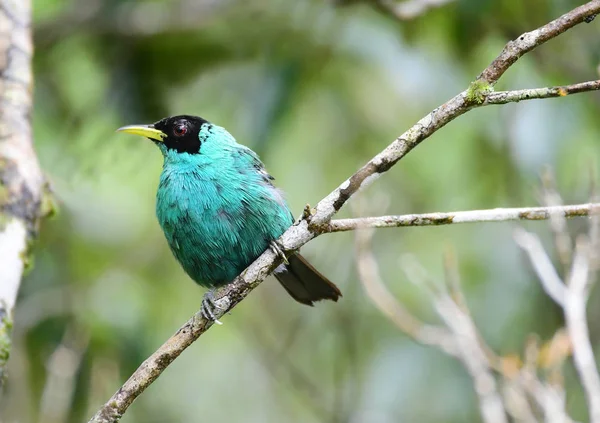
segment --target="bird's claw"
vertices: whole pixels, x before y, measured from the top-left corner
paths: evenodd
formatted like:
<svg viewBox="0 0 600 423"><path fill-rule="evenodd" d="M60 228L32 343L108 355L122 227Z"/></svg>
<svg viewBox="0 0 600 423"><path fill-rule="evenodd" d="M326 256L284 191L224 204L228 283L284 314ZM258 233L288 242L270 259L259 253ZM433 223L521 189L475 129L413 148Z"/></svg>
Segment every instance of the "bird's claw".
<svg viewBox="0 0 600 423"><path fill-rule="evenodd" d="M215 295L213 290L210 290L203 296L200 313L202 317L207 320L212 321L219 325L223 323L216 318L215 313L216 312L223 309L215 302Z"/></svg>
<svg viewBox="0 0 600 423"><path fill-rule="evenodd" d="M272 240L270 246L274 253L280 257L286 265L290 263L289 262L285 254L282 246L276 240Z"/></svg>

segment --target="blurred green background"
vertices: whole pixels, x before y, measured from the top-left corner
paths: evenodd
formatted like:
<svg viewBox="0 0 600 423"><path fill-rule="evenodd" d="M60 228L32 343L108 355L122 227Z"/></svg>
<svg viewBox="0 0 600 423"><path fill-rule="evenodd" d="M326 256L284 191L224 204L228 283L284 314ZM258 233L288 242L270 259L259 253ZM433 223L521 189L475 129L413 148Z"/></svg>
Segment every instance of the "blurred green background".
<svg viewBox="0 0 600 423"><path fill-rule="evenodd" d="M44 223L35 253L35 266L23 283L16 312L9 382L1 405L4 422L85 422L147 357L199 308L203 291L188 278L173 259L154 216L154 199L162 158L152 143L113 132L119 125L149 123L171 114L196 114L227 128L239 141L257 151L298 216L306 203L314 204L421 117L463 89L499 53L505 42L570 10L582 2L565 0L458 0L405 23L392 19L367 1L338 4L324 0L164 0L33 0L35 55L35 141L41 164L53 187L61 212ZM122 422L449 422L480 422L472 383L461 365L441 352L415 344L384 318L365 295L356 274L352 233L324 235L302 249L314 265L341 287L345 297L337 304L323 303L310 310L292 301L273 279L269 279L227 317L192 346L132 405ZM443 128L352 201L372 215L538 205L539 175L545 164L552 167L566 203L586 202L599 160L600 94L588 93L555 100L533 101L472 111ZM422 319L436 321L427 297L401 274L398 257L411 252L436 277L443 278L442 255L451 244L456 252L469 305L485 339L500 354L520 353L529 332L547 340L562 323L561 313L543 293L529 265L512 240L513 223L380 230L374 237L374 249L387 287ZM581 25L524 57L504 76L496 89L513 89L573 83L597 78L600 56L599 22ZM566 368L569 410L576 419L586 419L583 398L571 368ZM592 342L600 344L600 298L593 297L590 304ZM546 222L529 222L523 226L551 240ZM587 230L585 219L569 222L573 234Z"/></svg>

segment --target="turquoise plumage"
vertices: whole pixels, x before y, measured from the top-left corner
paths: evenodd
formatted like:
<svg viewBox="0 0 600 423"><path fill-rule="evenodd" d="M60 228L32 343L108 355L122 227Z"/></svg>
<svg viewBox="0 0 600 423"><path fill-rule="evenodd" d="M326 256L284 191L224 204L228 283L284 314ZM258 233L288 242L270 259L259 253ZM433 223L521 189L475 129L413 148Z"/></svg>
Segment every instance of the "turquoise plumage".
<svg viewBox="0 0 600 423"><path fill-rule="evenodd" d="M200 133L202 141L201 154L193 155L166 148L164 143L159 144L164 156L164 164L157 195L156 214L173 253L187 273L198 283L207 287L220 286L231 281L254 259L267 249L271 241L279 238L294 221L280 191L272 187L270 177L262 168L262 164L253 151L237 143L229 133L221 127L204 125Z"/></svg>
<svg viewBox="0 0 600 423"><path fill-rule="evenodd" d="M250 149L237 143L231 134L224 129L195 116L176 116L163 119L152 125L139 125L120 128L125 132L143 135L153 140L163 153L164 163L157 194L156 214L172 252L188 275L200 285L210 288L222 286L230 282L287 230L294 220L281 191L272 185L273 178L267 173L257 155ZM299 302L311 305L314 300L329 299L336 301L341 294L338 288L317 271L300 256L296 254L290 257L288 263L277 268L275 275L290 294Z"/></svg>

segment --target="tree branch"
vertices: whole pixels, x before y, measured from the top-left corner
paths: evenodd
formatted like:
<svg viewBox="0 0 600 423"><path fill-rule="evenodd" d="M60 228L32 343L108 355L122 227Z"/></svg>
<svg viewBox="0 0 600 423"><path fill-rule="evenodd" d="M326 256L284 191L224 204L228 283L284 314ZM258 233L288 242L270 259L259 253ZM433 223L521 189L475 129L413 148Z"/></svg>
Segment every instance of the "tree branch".
<svg viewBox="0 0 600 423"><path fill-rule="evenodd" d="M322 233L321 229L328 224L332 217L346 202L356 192L390 169L403 157L421 142L446 124L475 107L481 106L490 88L510 66L524 54L581 22L593 14L600 13L600 0L593 0L582 6L575 9L556 20L507 44L500 56L489 65L470 88L459 94L427 115L394 141L320 202L289 229L284 234L278 241L286 251L294 251ZM162 372L179 354L208 329L213 323L195 315L170 339L142 364L130 378L97 413L89 422L116 422L133 402ZM222 312L217 317L229 311L252 291L279 264L281 259L268 249L230 284L222 288L217 294L217 304L222 307Z"/></svg>
<svg viewBox="0 0 600 423"><path fill-rule="evenodd" d="M589 335L586 314L586 307L589 294L589 248L586 238L579 238L577 242L576 252L573 261L570 278L567 285L564 311L567 329L573 345L573 360L585 392L591 423L600 423L600 379Z"/></svg>
<svg viewBox="0 0 600 423"><path fill-rule="evenodd" d="M453 355L462 363L472 380L474 389L479 401L480 414L485 423L507 423L506 415L493 373L493 363L495 359L480 335L467 307L459 283L456 269L448 269L455 266L450 259L446 261L447 274L453 274L450 278L446 278L447 289L440 289L436 282L422 265L412 255L404 255L401 259L401 267L406 276L414 285L429 288L429 293L436 312L449 332L451 345L454 344L456 353Z"/></svg>
<svg viewBox="0 0 600 423"><path fill-rule="evenodd" d="M545 25L533 31L525 33L516 39L507 43L500 55L479 75L477 79L488 83L493 86L505 72L523 55L544 43L583 22L591 22L594 16L600 13L600 0L594 0L576 8Z"/></svg>
<svg viewBox="0 0 600 423"><path fill-rule="evenodd" d="M541 242L538 237L520 228L514 232L515 242L526 252L543 288L549 297L553 299L559 306L563 307L565 301L566 291L565 287L550 258L544 249Z"/></svg>
<svg viewBox="0 0 600 423"><path fill-rule="evenodd" d="M566 394L561 383L553 383L548 380L548 376L543 380L539 374L538 364L541 354L540 347L535 337L531 336L528 341L525 348L525 362L523 366L519 371L518 375L511 377L513 385L521 385L519 390L528 393L542 411L544 418L544 422L551 423L576 423L568 415L566 411ZM558 330L553 339L561 341L563 337L563 330ZM561 362L568 354L558 354ZM559 380L563 378L560 373ZM528 403L528 398L524 397Z"/></svg>
<svg viewBox="0 0 600 423"><path fill-rule="evenodd" d="M501 222L523 220L548 220L554 215L559 215L568 218L600 214L600 203L589 203L576 205L543 207L507 208L501 208L482 210L402 215L340 219L332 220L324 227L323 232L333 233L368 228L387 228L417 226L435 226L464 223Z"/></svg>
<svg viewBox="0 0 600 423"><path fill-rule="evenodd" d="M33 148L30 120L32 104L31 91L32 79L31 66L32 48L30 28L31 5L29 0L18 1L0 0L0 37L3 41L0 45L0 388L2 386L11 344L12 313L23 273L28 263L29 247L36 235L41 209L43 189L43 180Z"/></svg>
<svg viewBox="0 0 600 423"><path fill-rule="evenodd" d="M485 97L484 104L504 104L513 102L517 102L525 100L553 98L558 97L563 97L568 95L592 91L600 90L600 80L594 80L565 86L561 86L507 91L492 92Z"/></svg>
<svg viewBox="0 0 600 423"><path fill-rule="evenodd" d="M588 237L582 235L577 239L576 248L569 274L567 283L563 282L558 275L548 256L544 250L539 239L536 235L520 230L515 234L515 238L520 247L527 252L530 260L544 288L549 295L563 310L574 363L584 390L590 416L590 423L600 423L600 378L589 336L586 314L586 307L590 291L590 257L591 253ZM592 226L590 233L595 230Z"/></svg>
<svg viewBox="0 0 600 423"><path fill-rule="evenodd" d="M401 257L400 264L409 281L418 287L425 288L435 309L444 324L433 326L415 319L407 310L405 305L395 299L385 287L379 275L377 263L370 250L369 241L374 228L356 232L356 263L361 281L375 306L403 332L422 344L434 347L458 359L471 377L483 421L493 423L506 422L508 413L514 422L534 423L538 421L537 412L541 412L548 423L574 423L566 411L566 394L563 383L562 364L572 352L590 407L593 422L598 422L593 411L600 403L600 383L588 334L585 312L585 303L589 293L588 266L587 257L590 248L583 237L578 243L577 254L573 262L568 292L554 269L537 237L522 230L515 237L522 248L527 251L533 245L542 251L529 255L534 267L544 267L535 262L541 258L548 262L562 291L559 295L553 297L563 298L570 295L567 305L563 306L568 323L568 333L563 329L559 329L550 341L540 346L536 336L530 336L526 346L523 363L517 356L511 355L503 357L495 354L480 335L461 290L456 260L450 250L445 259L446 289L441 289L440 285L416 259L408 254ZM495 374L503 379L498 383Z"/></svg>
<svg viewBox="0 0 600 423"><path fill-rule="evenodd" d="M371 239L373 234L372 230L356 232L355 241L355 251L356 263L360 281L364 288L367 295L379 310L404 333L416 341L424 345L434 346L452 356L459 357L458 347L452 335L445 327L424 323L415 316L401 303L396 300L386 287L380 276L379 267L371 249Z"/></svg>

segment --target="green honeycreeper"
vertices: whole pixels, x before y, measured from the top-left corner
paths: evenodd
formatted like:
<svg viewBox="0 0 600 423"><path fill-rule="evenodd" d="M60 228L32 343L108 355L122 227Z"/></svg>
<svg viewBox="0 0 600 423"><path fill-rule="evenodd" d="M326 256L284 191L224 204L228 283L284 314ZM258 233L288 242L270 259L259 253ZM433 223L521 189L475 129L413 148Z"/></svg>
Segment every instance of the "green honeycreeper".
<svg viewBox="0 0 600 423"><path fill-rule="evenodd" d="M275 241L292 225L294 219L281 191L273 185L273 177L269 175L255 152L237 142L228 131L199 117L186 115L163 118L152 125L133 125L119 128L118 131L145 136L158 146L164 158L163 168L157 193L156 214L172 252L187 274L200 285L212 289L203 299L202 312L205 317L215 320L212 290L229 283L269 247L282 254ZM337 301L341 294L339 289L298 254L294 254L275 270L274 275L293 298L303 304L312 305L314 301L326 299Z"/></svg>

